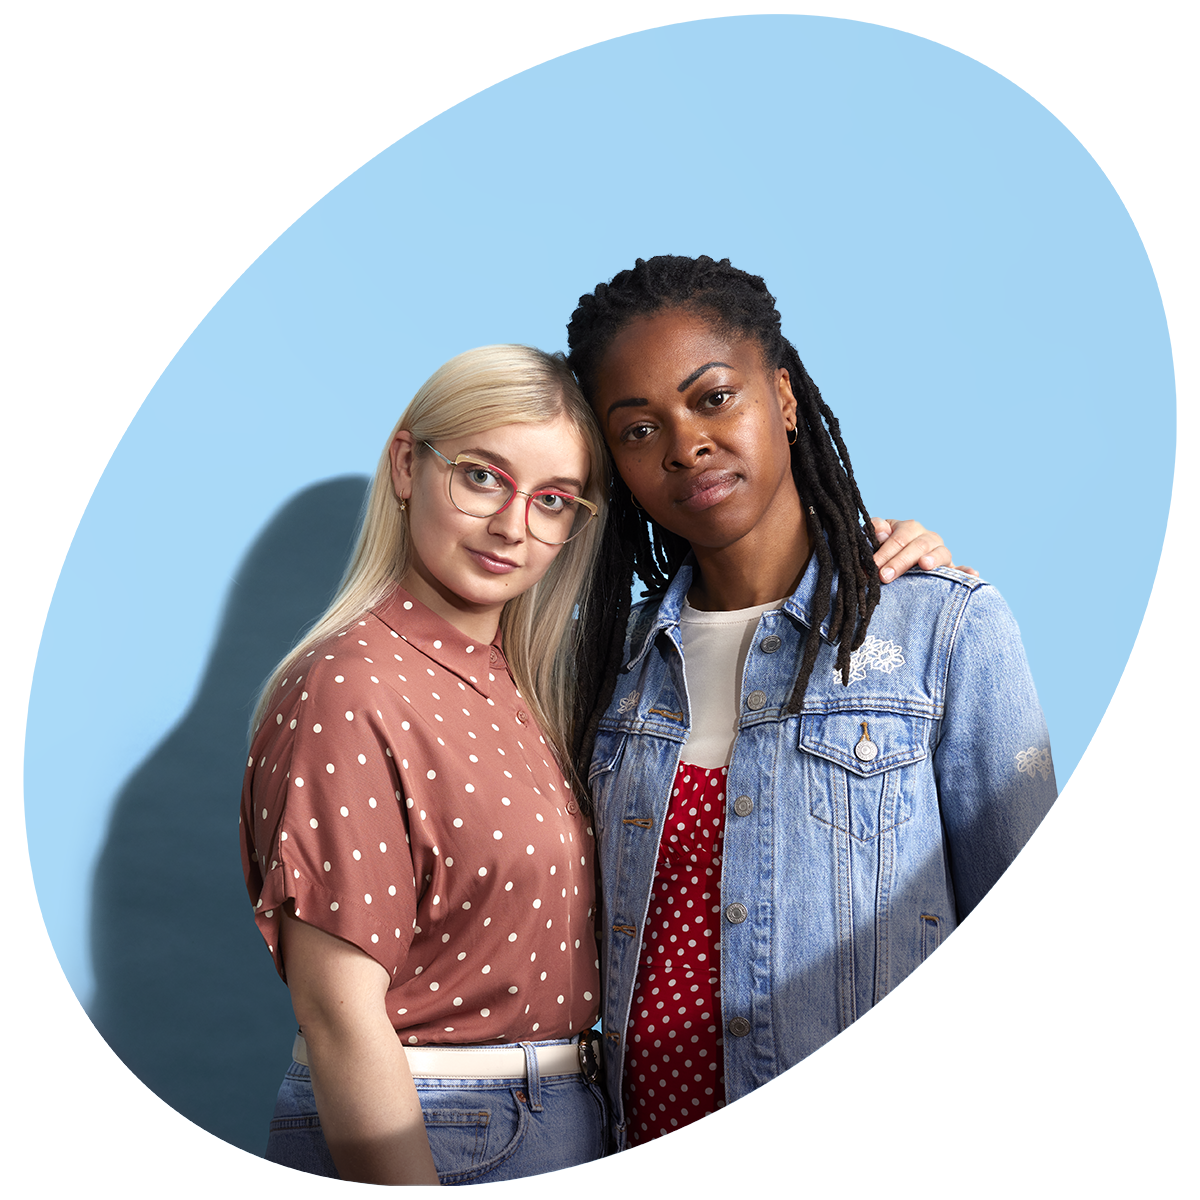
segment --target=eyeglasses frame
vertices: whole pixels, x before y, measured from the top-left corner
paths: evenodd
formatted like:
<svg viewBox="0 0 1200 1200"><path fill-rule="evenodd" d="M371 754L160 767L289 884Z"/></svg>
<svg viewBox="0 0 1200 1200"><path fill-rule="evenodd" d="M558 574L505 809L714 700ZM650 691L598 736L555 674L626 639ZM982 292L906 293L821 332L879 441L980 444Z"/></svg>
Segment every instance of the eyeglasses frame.
<svg viewBox="0 0 1200 1200"><path fill-rule="evenodd" d="M517 487L516 482L508 473L494 465L469 454L461 453L452 460L434 447L431 443L426 440L422 443L452 468L465 463L477 465L495 473L509 483L514 493L496 512L482 515L468 512L455 502L448 482L448 495L455 508L466 515L482 519L487 519L505 512L518 494L526 497L524 524L531 537L545 545L556 546L566 545L586 530L598 515L598 506L593 502L560 489L550 488L539 489L531 494ZM548 542L536 535L529 524L529 512L533 499L541 495L555 495L568 498L584 507L589 513L588 518L580 528L563 542Z"/></svg>

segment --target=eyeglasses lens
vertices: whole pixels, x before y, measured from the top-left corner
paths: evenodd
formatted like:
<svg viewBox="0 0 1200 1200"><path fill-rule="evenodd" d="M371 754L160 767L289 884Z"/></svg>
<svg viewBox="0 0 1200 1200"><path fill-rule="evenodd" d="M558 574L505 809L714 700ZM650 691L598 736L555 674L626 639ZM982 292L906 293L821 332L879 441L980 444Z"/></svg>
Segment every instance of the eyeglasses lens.
<svg viewBox="0 0 1200 1200"><path fill-rule="evenodd" d="M452 468L450 487L451 500L460 510L472 516L485 517L497 513L511 501L514 495L514 488L508 479L485 466L465 461ZM552 492L535 493L528 507L527 523L532 536L547 544L562 544L581 532L592 515L588 508L566 493Z"/></svg>

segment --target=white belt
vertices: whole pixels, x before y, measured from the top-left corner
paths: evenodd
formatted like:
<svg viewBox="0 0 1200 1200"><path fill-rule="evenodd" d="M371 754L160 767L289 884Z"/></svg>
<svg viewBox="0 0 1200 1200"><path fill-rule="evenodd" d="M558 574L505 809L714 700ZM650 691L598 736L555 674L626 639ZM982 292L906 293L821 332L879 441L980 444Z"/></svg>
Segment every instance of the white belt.
<svg viewBox="0 0 1200 1200"><path fill-rule="evenodd" d="M527 1073L525 1051L517 1047L403 1046L413 1078L446 1078L469 1079L500 1078L525 1078ZM532 1046L536 1056L538 1073L541 1077L581 1073L579 1045L573 1040L565 1043ZM297 1032L292 1051L294 1062L309 1066L305 1038Z"/></svg>

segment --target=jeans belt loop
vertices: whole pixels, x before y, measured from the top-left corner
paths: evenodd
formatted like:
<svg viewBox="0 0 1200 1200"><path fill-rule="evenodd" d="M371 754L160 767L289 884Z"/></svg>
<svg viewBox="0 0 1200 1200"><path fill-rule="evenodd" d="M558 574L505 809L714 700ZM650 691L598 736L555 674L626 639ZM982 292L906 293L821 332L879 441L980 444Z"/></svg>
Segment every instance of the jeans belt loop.
<svg viewBox="0 0 1200 1200"><path fill-rule="evenodd" d="M543 1110L540 1091L540 1076L538 1066L536 1048L530 1042L521 1042L521 1046L524 1051L526 1061L527 1089L530 1111L539 1112Z"/></svg>

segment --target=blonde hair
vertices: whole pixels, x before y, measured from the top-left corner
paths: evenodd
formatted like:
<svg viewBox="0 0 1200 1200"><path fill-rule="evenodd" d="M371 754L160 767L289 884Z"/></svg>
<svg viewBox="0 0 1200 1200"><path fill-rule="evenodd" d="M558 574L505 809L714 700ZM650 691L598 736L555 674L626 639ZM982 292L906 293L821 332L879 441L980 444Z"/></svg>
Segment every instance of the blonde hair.
<svg viewBox="0 0 1200 1200"><path fill-rule="evenodd" d="M571 758L576 648L591 613L593 571L606 515L609 478L608 455L591 411L562 356L519 345L493 345L467 351L444 363L418 390L387 439L367 497L355 549L333 600L295 647L275 667L261 691L251 723L251 736L267 713L273 693L299 657L355 621L383 599L408 572L413 558L408 525L392 487L390 448L398 431L409 430L422 453L424 441L461 437L505 425L545 423L565 415L583 439L591 461L584 497L599 505L600 515L560 552L537 585L505 604L500 621L505 656L519 691L529 703L567 778L579 785Z"/></svg>

